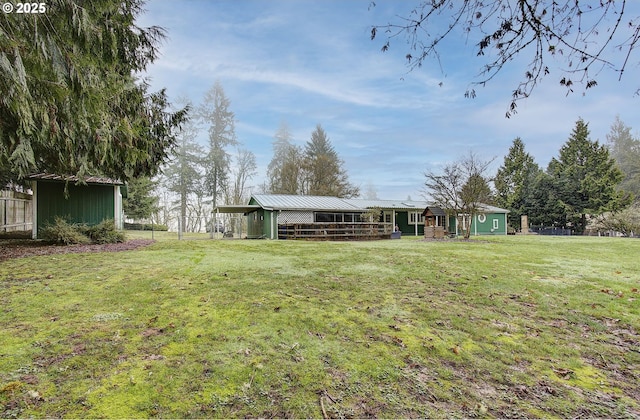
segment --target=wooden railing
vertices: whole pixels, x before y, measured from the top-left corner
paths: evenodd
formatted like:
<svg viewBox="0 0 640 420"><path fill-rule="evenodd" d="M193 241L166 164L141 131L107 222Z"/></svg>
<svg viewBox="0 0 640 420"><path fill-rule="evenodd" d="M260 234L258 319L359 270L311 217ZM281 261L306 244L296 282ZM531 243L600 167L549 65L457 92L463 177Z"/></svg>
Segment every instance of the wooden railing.
<svg viewBox="0 0 640 420"><path fill-rule="evenodd" d="M393 229L392 223L297 223L295 224L284 224L278 225L278 239L301 239L324 240L361 240L384 239L389 239Z"/></svg>

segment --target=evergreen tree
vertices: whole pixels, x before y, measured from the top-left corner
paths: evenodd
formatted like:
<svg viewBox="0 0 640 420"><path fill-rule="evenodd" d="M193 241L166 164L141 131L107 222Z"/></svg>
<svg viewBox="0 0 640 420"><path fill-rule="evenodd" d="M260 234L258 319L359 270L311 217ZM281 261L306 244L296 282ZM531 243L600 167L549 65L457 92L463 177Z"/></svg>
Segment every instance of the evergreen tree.
<svg viewBox="0 0 640 420"><path fill-rule="evenodd" d="M158 208L158 198L155 194L157 183L147 176L130 180L127 185L127 197L123 199L123 205L124 213L129 217L135 220L146 219L156 212Z"/></svg>
<svg viewBox="0 0 640 420"><path fill-rule="evenodd" d="M218 80L206 94L199 113L202 122L208 125L209 141L209 151L203 163L205 170L205 177L208 190L212 197L213 207L217 206L218 196L222 194L227 186L229 176L231 156L226 149L230 146L237 145L235 130L235 115L230 109L230 101L226 96L222 86Z"/></svg>
<svg viewBox="0 0 640 420"><path fill-rule="evenodd" d="M511 226L515 228L521 228L521 216L528 212L525 204L529 196L533 190L533 185L537 176L541 170L530 154L526 152L524 142L519 138L514 139L507 156L505 156L503 165L498 170L494 182L496 193L496 201L497 205L509 210L508 219Z"/></svg>
<svg viewBox="0 0 640 420"><path fill-rule="evenodd" d="M8 180L20 181L31 172L47 172L82 177L88 174L98 174L120 179L124 181L141 176L155 174L175 143L174 130L184 120L187 109L168 113L169 105L164 91L149 93L147 83L135 80L135 74L143 71L157 56L158 43L165 37L162 27L140 28L135 23L143 8L143 0L117 2L106 0L87 1L58 0L47 3L46 13L34 15L3 14L0 18L0 127L0 182L4 184Z"/></svg>
<svg viewBox="0 0 640 420"><path fill-rule="evenodd" d="M175 151L173 160L166 168L164 172L165 178L165 187L170 191L178 195L178 203L180 210L180 225L182 233L187 231L187 212L190 196L193 192L198 190L203 177L202 160L204 153L202 147L195 142L198 130L192 122L188 122L178 134L178 146Z"/></svg>
<svg viewBox="0 0 640 420"><path fill-rule="evenodd" d="M636 200L640 199L640 139L632 136L630 127L626 126L617 116L615 121L611 128L611 132L607 135L609 150L622 172L624 177L620 185L620 190L633 194Z"/></svg>
<svg viewBox="0 0 640 420"><path fill-rule="evenodd" d="M272 194L299 194L301 185L300 180L302 169L302 154L300 148L292 144L292 136L286 123L283 122L274 137L273 148L273 157L268 166L267 173L268 184L267 191Z"/></svg>
<svg viewBox="0 0 640 420"><path fill-rule="evenodd" d="M304 182L302 190L304 194L311 195L330 196L334 196L346 198L356 197L359 193L359 188L349 183L346 171L343 167L343 162L339 157L332 145L323 128L318 124L312 133L311 140L306 143L304 154L304 169L305 173Z"/></svg>
<svg viewBox="0 0 640 420"><path fill-rule="evenodd" d="M553 158L547 170L548 174L552 177L554 189L566 214L566 225L571 224L577 233L584 233L586 226L586 215L599 215L607 211L616 210L626 207L631 201L616 189L623 177L614 160L610 157L608 149L597 141L590 141L589 136L588 124L579 119L567 142L561 148L557 159Z"/></svg>

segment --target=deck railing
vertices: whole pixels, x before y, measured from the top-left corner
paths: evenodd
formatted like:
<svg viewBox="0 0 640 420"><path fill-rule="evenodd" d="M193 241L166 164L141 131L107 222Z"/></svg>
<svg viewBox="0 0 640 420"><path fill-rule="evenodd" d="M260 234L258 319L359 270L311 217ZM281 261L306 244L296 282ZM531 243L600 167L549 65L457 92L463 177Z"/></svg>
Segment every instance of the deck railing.
<svg viewBox="0 0 640 420"><path fill-rule="evenodd" d="M390 238L393 228L392 223L306 223L284 224L278 225L278 239L302 239L325 240L359 240L386 239Z"/></svg>

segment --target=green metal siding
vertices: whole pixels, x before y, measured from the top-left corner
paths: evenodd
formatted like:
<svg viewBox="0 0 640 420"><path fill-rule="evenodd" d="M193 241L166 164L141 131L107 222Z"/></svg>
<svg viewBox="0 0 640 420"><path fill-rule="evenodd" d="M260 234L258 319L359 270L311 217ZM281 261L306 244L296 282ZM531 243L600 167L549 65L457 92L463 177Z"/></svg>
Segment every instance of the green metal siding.
<svg viewBox="0 0 640 420"><path fill-rule="evenodd" d="M251 239L263 238L263 224L262 217L264 212L261 208L260 210L252 212L247 215L247 237Z"/></svg>
<svg viewBox="0 0 640 420"><path fill-rule="evenodd" d="M88 185L84 186L68 185L68 197L65 199L65 183L37 181L37 215L38 237L44 227L54 222L56 216L65 218L70 222L91 225L97 224L106 219L115 219L114 185Z"/></svg>
<svg viewBox="0 0 640 420"><path fill-rule="evenodd" d="M497 213L486 213L484 216L484 221L480 221L483 217L479 214L475 216L474 222L475 226L472 227L473 234L482 235L506 235L505 214Z"/></svg>

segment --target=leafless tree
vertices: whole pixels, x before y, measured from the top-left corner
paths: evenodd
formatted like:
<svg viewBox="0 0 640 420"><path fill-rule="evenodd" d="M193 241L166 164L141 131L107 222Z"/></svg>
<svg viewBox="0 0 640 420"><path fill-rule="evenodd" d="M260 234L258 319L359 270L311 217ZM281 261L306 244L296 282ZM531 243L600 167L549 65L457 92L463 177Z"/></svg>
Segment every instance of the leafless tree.
<svg viewBox="0 0 640 420"><path fill-rule="evenodd" d="M488 185L488 180L485 174L493 159L486 161L480 160L474 153L470 153L466 156L444 166L440 172L430 171L425 172L425 197L434 204L442 208L449 216L455 215L459 223L468 219L468 225L465 230L465 238L469 238L471 230L471 224L475 216L480 210L491 198L491 191Z"/></svg>
<svg viewBox="0 0 640 420"><path fill-rule="evenodd" d="M475 45L477 56L487 56L486 64L480 69L477 80L473 81L464 96L476 97L475 85L484 85L495 77L507 64L512 62L519 56L531 57L522 73L522 79L513 90L511 102L506 113L507 118L516 112L517 101L529 96L544 77L557 71L556 79L570 94L576 85L582 85L585 90L597 86L597 78L603 70L614 71L620 79L638 57L634 55L640 39L640 16L629 16L630 0L593 1L589 0L430 0L421 2L405 16L397 16L386 25L376 25L371 28L371 40L376 39L381 31L387 36L381 50L386 51L400 43L408 46L406 61L411 70L422 66L427 59L435 59L442 68L441 57L444 40L452 38L459 30ZM550 65L551 60L559 64L557 68Z"/></svg>

